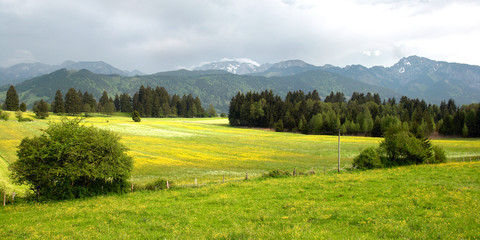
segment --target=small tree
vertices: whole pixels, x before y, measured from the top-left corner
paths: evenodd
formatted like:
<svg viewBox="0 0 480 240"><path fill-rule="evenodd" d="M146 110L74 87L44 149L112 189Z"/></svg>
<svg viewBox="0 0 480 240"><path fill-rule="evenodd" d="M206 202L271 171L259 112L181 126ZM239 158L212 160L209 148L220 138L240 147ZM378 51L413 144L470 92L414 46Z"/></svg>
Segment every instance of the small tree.
<svg viewBox="0 0 480 240"><path fill-rule="evenodd" d="M27 105L23 102L22 102L19 107L19 110L23 112L26 112L27 108Z"/></svg>
<svg viewBox="0 0 480 240"><path fill-rule="evenodd" d="M74 115L82 112L82 103L80 98L77 92L74 88L70 88L65 95L65 111L67 114Z"/></svg>
<svg viewBox="0 0 480 240"><path fill-rule="evenodd" d="M208 109L208 113L209 117L216 117L217 115L216 111L213 105L211 104L210 104Z"/></svg>
<svg viewBox="0 0 480 240"><path fill-rule="evenodd" d="M33 109L34 112L38 118L44 119L48 117L49 115L48 107L48 103L41 99L40 101L35 103Z"/></svg>
<svg viewBox="0 0 480 240"><path fill-rule="evenodd" d="M54 100L54 101L52 104L52 111L55 113L61 113L59 114L65 113L65 103L63 99L63 96L60 90L57 90Z"/></svg>
<svg viewBox="0 0 480 240"><path fill-rule="evenodd" d="M135 122L140 122L141 120L139 112L136 110L134 110L132 114L132 118L134 121Z"/></svg>
<svg viewBox="0 0 480 240"><path fill-rule="evenodd" d="M278 132L283 132L284 130L284 125L282 120L280 118L275 124L275 131Z"/></svg>
<svg viewBox="0 0 480 240"><path fill-rule="evenodd" d="M28 184L38 197L49 199L68 199L114 192L125 192L128 188L127 180L132 169L132 158L125 154L126 149L119 141L119 137L112 132L85 126L79 124L80 120L64 120L58 123L51 123L41 136L23 139L17 152L18 160L9 166L12 172L11 177L18 184Z"/></svg>
<svg viewBox="0 0 480 240"><path fill-rule="evenodd" d="M85 117L89 117L91 116L90 114L92 110L91 111L91 106L89 104L85 103L83 106L83 110L84 114Z"/></svg>
<svg viewBox="0 0 480 240"><path fill-rule="evenodd" d="M103 110L104 112L107 116L111 116L115 111L115 106L113 102L109 101L103 106Z"/></svg>
<svg viewBox="0 0 480 240"><path fill-rule="evenodd" d="M468 127L467 126L465 122L462 129L462 136L464 137L468 137L469 133Z"/></svg>

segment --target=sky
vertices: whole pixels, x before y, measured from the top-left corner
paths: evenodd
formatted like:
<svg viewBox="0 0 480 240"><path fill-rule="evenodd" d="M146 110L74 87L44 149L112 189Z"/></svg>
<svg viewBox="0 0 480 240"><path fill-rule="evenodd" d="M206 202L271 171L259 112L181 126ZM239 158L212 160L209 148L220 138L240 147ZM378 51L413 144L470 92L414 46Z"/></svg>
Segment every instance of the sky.
<svg viewBox="0 0 480 240"><path fill-rule="evenodd" d="M445 61L480 65L480 1L474 0L245 0L30 0L0 0L0 66L5 67L24 62L39 62L49 64L60 64L66 60L81 61L104 61L122 70L139 70L145 73L152 73L191 67L223 59L241 59L258 63L274 63L298 58L316 66L328 64L339 66L361 64L368 67L378 65L389 67L404 57L415 55Z"/></svg>

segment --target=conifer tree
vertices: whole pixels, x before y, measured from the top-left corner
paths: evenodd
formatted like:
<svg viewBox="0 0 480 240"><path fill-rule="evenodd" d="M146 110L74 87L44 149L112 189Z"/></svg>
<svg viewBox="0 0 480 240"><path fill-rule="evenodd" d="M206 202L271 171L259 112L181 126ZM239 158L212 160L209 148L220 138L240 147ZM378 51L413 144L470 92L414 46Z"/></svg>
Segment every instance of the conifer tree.
<svg viewBox="0 0 480 240"><path fill-rule="evenodd" d="M120 102L121 112L132 112L132 98L126 93L124 93L120 95Z"/></svg>
<svg viewBox="0 0 480 240"><path fill-rule="evenodd" d="M80 113L82 110L82 104L80 99L75 89L74 88L70 88L67 92L65 96L65 112L72 115Z"/></svg>
<svg viewBox="0 0 480 240"><path fill-rule="evenodd" d="M54 100L54 101L52 104L52 109L54 113L65 113L65 103L63 97L63 96L60 90L57 90Z"/></svg>
<svg viewBox="0 0 480 240"><path fill-rule="evenodd" d="M114 99L114 103L116 111L121 111L120 100L119 96L120 95L116 94Z"/></svg>
<svg viewBox="0 0 480 240"><path fill-rule="evenodd" d="M108 94L104 89L103 93L98 102L98 110L101 111L102 111L102 109L109 100L108 95Z"/></svg>
<svg viewBox="0 0 480 240"><path fill-rule="evenodd" d="M36 116L42 119L48 118L49 114L47 101L46 103L42 98L40 101L35 103L33 109L34 113L35 111Z"/></svg>
<svg viewBox="0 0 480 240"><path fill-rule="evenodd" d="M103 108L104 112L107 116L111 116L115 110L115 106L113 102L114 101L111 101L107 102Z"/></svg>
<svg viewBox="0 0 480 240"><path fill-rule="evenodd" d="M5 106L5 110L12 111L17 111L19 108L19 98L15 88L12 84L6 93L6 97L4 105Z"/></svg>
<svg viewBox="0 0 480 240"><path fill-rule="evenodd" d="M89 93L86 90L83 95L82 101L83 105L88 104L90 107L90 111L88 112L95 112L97 108L97 103L94 97L93 98L93 94ZM85 108L84 109L85 111Z"/></svg>
<svg viewBox="0 0 480 240"><path fill-rule="evenodd" d="M26 112L27 108L27 105L23 102L22 102L19 107L19 110L23 112Z"/></svg>

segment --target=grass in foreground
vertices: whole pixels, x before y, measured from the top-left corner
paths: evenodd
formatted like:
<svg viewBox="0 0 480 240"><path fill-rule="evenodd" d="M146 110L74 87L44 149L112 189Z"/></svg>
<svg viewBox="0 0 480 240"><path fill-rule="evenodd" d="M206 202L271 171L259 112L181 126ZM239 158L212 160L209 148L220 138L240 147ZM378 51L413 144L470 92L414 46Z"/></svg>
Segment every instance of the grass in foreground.
<svg viewBox="0 0 480 240"><path fill-rule="evenodd" d="M45 203L24 203L0 208L0 235L4 239L16 239L20 238L41 239L75 238L88 239L150 239L154 238L181 239L243 239L342 238L403 238L426 239L438 238L451 239L479 238L480 214L480 162L417 166L347 173L297 177L282 179L253 180L200 187L150 192L138 192L120 196L105 196L81 200Z"/></svg>

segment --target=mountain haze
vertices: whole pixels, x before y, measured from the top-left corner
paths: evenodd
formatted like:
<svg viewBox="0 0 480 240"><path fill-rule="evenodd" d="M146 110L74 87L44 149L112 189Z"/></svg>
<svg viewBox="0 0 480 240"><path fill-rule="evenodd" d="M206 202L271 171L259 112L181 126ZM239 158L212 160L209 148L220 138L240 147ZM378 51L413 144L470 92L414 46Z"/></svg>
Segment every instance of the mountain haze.
<svg viewBox="0 0 480 240"><path fill-rule="evenodd" d="M51 73L60 69L64 68L68 70L77 70L86 69L94 73L103 74L115 74L123 76L129 76L142 75L144 74L137 70L132 71L132 72L120 70L102 61L82 61L78 62L70 61L66 61L60 65L51 65L40 63L25 63L17 64L7 68L0 68L0 86L8 84L15 84L32 78Z"/></svg>

